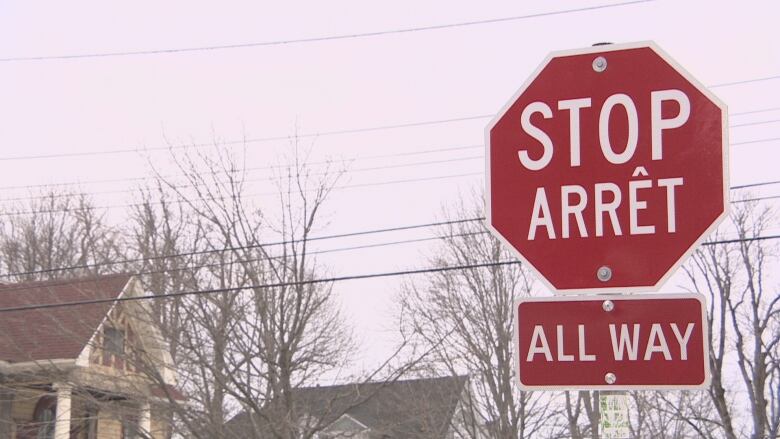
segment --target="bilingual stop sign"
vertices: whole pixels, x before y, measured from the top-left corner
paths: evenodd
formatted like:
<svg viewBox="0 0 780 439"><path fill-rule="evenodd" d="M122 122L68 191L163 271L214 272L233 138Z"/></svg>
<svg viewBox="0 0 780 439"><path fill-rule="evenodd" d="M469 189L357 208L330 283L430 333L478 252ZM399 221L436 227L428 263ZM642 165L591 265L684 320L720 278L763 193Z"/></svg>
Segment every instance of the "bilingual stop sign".
<svg viewBox="0 0 780 439"><path fill-rule="evenodd" d="M551 54L486 128L487 186L487 226L540 274L549 287L558 292L635 292L656 290L695 247L725 216L728 204L726 106L653 43L596 46Z"/></svg>

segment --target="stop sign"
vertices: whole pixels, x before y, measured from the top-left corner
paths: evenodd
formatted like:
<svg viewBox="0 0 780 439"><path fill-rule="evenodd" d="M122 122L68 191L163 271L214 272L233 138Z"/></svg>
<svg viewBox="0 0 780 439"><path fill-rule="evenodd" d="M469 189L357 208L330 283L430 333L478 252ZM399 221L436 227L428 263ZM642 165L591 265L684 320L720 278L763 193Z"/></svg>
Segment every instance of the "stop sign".
<svg viewBox="0 0 780 439"><path fill-rule="evenodd" d="M487 226L540 274L550 288L562 292L598 291L627 292L649 291L658 287L725 215L728 203L726 106L652 43L595 46L585 49L551 54L486 128L487 186Z"/></svg>

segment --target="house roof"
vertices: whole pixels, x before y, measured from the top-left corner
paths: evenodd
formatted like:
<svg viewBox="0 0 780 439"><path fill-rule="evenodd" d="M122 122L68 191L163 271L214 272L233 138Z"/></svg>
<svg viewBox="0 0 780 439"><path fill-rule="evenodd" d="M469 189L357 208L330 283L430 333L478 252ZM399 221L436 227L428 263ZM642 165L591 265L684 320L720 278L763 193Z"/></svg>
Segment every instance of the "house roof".
<svg viewBox="0 0 780 439"><path fill-rule="evenodd" d="M372 437L403 438L422 438L433 439L444 438L468 380L466 376L447 377L401 380L389 383L368 383L300 388L293 391L293 400L299 415L304 415L320 420L325 425L331 424L346 414L369 428ZM233 432L246 431L252 427L249 413L243 412L232 419L227 425ZM263 423L256 421L255 426Z"/></svg>
<svg viewBox="0 0 780 439"><path fill-rule="evenodd" d="M0 313L0 360L11 363L18 363L43 360L76 359L101 324L115 301L63 307L4 312ZM0 309L9 308L100 299L113 299L119 297L131 278L131 275L119 274L67 280L58 280L0 285Z"/></svg>

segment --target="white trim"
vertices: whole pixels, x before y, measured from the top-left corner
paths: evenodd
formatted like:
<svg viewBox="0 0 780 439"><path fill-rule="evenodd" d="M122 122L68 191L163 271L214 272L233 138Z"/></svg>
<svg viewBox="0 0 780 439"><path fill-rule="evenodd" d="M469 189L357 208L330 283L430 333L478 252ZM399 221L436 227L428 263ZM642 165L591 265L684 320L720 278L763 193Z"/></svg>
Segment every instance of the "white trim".
<svg viewBox="0 0 780 439"><path fill-rule="evenodd" d="M521 298L515 301L513 312L513 350L515 382L522 391L572 390L604 390L619 391L642 390L684 390L703 389L709 387L711 380L709 357L710 342L705 298L702 294L688 293L680 293L676 294L652 294L630 295L586 295L574 297L570 296L532 297ZM519 319L518 312L520 304L526 302L540 302L544 301L551 302L576 301L633 300L649 300L652 299L694 299L700 303L702 325L702 357L704 364L704 379L702 383L694 385L582 385L560 386L531 386L523 384L520 380L519 335Z"/></svg>
<svg viewBox="0 0 780 439"><path fill-rule="evenodd" d="M91 354L93 342L102 329L109 316L114 310L119 302L115 299L112 303L109 309L105 314L96 328L79 354L76 359L76 365L82 367L89 367L89 358ZM131 276L116 298L117 299L124 297L126 293L137 280L134 276Z"/></svg>
<svg viewBox="0 0 780 439"><path fill-rule="evenodd" d="M145 401L140 404L139 411L139 418L138 425L141 432L147 435L151 435L151 409L150 405L148 401Z"/></svg>
<svg viewBox="0 0 780 439"><path fill-rule="evenodd" d="M347 413L345 413L335 420L324 429L326 430L331 426L336 423L345 418L346 418L355 424L364 429L362 430L370 429L370 427L369 427ZM341 431L343 430L339 430L337 431Z"/></svg>
<svg viewBox="0 0 780 439"><path fill-rule="evenodd" d="M547 288L557 293L567 294L596 293L637 293L656 292L684 262L707 236L712 233L728 214L729 208L729 171L728 110L725 104L652 41L596 46L579 49L551 52L485 127L485 170L486 204L485 225L491 233L510 249L513 254L532 269ZM711 101L721 109L723 181L723 211L703 233L693 241L689 247L654 285L638 286L620 286L601 288L585 288L559 289L546 279L536 267L528 260L496 229L492 226L491 193L491 158L490 131L539 75L552 59L567 56L610 52L638 48L650 48Z"/></svg>
<svg viewBox="0 0 780 439"><path fill-rule="evenodd" d="M161 363L159 370L165 384L176 385L178 380L172 358L163 340L162 335L154 324L141 322L138 317L129 312L128 317L131 322L139 322L134 329L138 336L154 345L152 350ZM76 359L76 365L82 367L88 367L94 341L105 325L109 317L116 309L120 299L126 297L141 297L143 293L140 282L137 277L131 276L109 309ZM141 301L127 302L131 306L136 306L146 312L150 311L145 302Z"/></svg>
<svg viewBox="0 0 780 439"><path fill-rule="evenodd" d="M43 360L37 360L15 363L8 363L10 362L0 360L0 373L6 374L23 372L34 371L42 369L50 368L63 370L64 369L72 369L76 367L76 360L72 359L47 359Z"/></svg>
<svg viewBox="0 0 780 439"><path fill-rule="evenodd" d="M71 411L72 401L72 387L69 385L61 383L55 383L53 387L56 391L56 418L53 439L69 439L70 435L71 419L72 415Z"/></svg>
<svg viewBox="0 0 780 439"><path fill-rule="evenodd" d="M136 301L128 303L128 305L140 309L140 312L130 312L128 316L131 323L138 323L135 327L135 332L141 343L152 345L147 347L147 352L160 362L157 367L164 383L173 386L177 384L178 378L173 360L170 353L168 345L158 327L153 322L145 322L141 320L140 316L145 315L151 315L151 310L147 301ZM134 285L134 297L139 297L144 294L139 280Z"/></svg>

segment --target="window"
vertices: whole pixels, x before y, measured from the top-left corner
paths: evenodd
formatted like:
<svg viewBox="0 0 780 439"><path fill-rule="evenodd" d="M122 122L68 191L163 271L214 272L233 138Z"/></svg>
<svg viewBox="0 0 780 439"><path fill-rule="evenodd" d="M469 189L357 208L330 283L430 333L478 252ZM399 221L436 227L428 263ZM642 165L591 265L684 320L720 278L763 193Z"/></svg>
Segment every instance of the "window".
<svg viewBox="0 0 780 439"><path fill-rule="evenodd" d="M38 427L35 437L37 439L52 439L54 436L54 423L56 415L56 398L52 396L43 396L38 402L34 410L33 420Z"/></svg>
<svg viewBox="0 0 780 439"><path fill-rule="evenodd" d="M122 439L140 439L138 419L130 417L125 417L127 418L122 419Z"/></svg>
<svg viewBox="0 0 780 439"><path fill-rule="evenodd" d="M110 353L116 356L122 356L124 353L124 344L125 336L124 331L111 327L105 327L104 332L104 344L103 348L106 353Z"/></svg>
<svg viewBox="0 0 780 439"><path fill-rule="evenodd" d="M85 420L84 431L86 431L86 439L97 439L98 412L98 408L94 405L88 404L85 410Z"/></svg>

